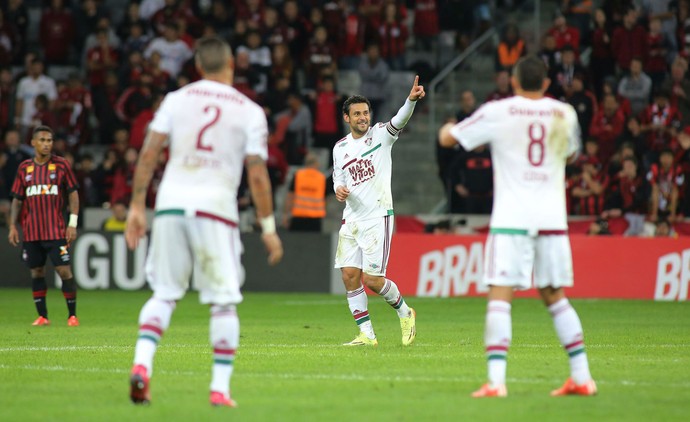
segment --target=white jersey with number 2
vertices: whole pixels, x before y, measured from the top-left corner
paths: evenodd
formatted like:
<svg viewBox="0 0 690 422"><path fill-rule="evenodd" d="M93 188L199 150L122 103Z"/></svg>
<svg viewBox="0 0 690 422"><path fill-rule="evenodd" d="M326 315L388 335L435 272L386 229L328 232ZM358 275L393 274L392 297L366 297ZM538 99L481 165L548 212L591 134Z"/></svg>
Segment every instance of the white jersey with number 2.
<svg viewBox="0 0 690 422"><path fill-rule="evenodd" d="M215 81L201 80L166 95L148 129L169 135L170 155L156 199L156 210L184 210L185 214L205 213L233 221L238 222L237 190L241 180L244 160L247 155L257 155L267 159L267 124L264 110L232 87Z"/></svg>
<svg viewBox="0 0 690 422"><path fill-rule="evenodd" d="M539 230L567 230L565 167L568 156L578 151L580 143L580 131L575 110L568 104L549 98L534 100L519 96L509 98L487 103L481 107L470 117L454 126L451 131L452 136L468 151L485 144L490 144L494 177L494 201L490 225L492 229L527 230L529 234L536 235Z"/></svg>

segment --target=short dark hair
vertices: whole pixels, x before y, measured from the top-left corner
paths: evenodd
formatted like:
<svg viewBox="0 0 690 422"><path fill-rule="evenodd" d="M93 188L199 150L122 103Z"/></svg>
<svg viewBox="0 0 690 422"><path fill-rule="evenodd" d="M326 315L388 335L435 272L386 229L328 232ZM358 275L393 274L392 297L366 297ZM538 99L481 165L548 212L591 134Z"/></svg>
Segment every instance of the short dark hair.
<svg viewBox="0 0 690 422"><path fill-rule="evenodd" d="M54 135L54 133L52 129L48 126L44 125L40 125L36 127L35 127L32 134L32 139L36 137L36 135L40 132L47 132L51 134L52 135Z"/></svg>
<svg viewBox="0 0 690 422"><path fill-rule="evenodd" d="M534 92L542 89L543 82L546 77L546 66L543 60L534 55L527 55L519 60L515 66L514 75L517 79L522 89L526 91L530 91Z"/></svg>
<svg viewBox="0 0 690 422"><path fill-rule="evenodd" d="M366 97L359 95L353 95L346 99L346 100L343 104L342 110L344 114L349 115L350 108L352 104L356 104L365 103L367 104L370 112L372 111L371 103Z"/></svg>
<svg viewBox="0 0 690 422"><path fill-rule="evenodd" d="M221 71L227 63L228 59L233 56L229 44L219 37L212 36L199 39L196 43L196 62L203 71L207 73L215 73Z"/></svg>

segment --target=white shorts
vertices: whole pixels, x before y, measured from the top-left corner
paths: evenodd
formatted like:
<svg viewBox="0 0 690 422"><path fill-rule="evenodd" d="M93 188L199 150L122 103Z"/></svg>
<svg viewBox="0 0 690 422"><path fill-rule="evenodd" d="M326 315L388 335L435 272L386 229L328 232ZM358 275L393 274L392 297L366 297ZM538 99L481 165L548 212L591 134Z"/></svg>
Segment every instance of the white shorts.
<svg viewBox="0 0 690 422"><path fill-rule="evenodd" d="M146 276L156 298L163 300L180 300L189 288L190 279L193 273L194 286L200 293L199 299L201 303L223 305L240 303L243 299L240 289L245 277L241 262L242 247L238 228L209 218L189 217L175 215L155 216L151 236L151 243L146 262Z"/></svg>
<svg viewBox="0 0 690 422"><path fill-rule="evenodd" d="M572 256L568 234L530 236L526 235L498 234L489 234L485 249L484 275L483 280L485 285L506 286L513 287L517 289L528 289L533 286L532 279L536 288L542 288L550 286L556 288L573 286L573 271Z"/></svg>
<svg viewBox="0 0 690 422"><path fill-rule="evenodd" d="M374 276L385 276L390 250L391 239L393 232L394 220L393 216L386 216L366 220L351 222L346 222L340 227L338 245L335 258L335 268L352 267L361 269L367 274Z"/></svg>

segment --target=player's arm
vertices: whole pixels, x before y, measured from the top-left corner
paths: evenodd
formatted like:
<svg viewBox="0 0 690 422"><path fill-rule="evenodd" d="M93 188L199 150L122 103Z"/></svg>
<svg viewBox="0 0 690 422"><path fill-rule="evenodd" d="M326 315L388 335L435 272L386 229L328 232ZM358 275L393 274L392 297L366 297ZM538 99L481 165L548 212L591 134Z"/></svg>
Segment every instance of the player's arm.
<svg viewBox="0 0 690 422"><path fill-rule="evenodd" d="M14 197L11 203L10 212L9 232L8 239L10 243L14 246L18 246L19 242L19 234L17 228L17 221L24 202L16 197Z"/></svg>
<svg viewBox="0 0 690 422"><path fill-rule="evenodd" d="M408 97L403 105L399 110L396 115L391 118L387 128L392 135L396 136L404 127L412 116L417 101L425 97L424 87L417 84L420 76L416 75L412 88Z"/></svg>
<svg viewBox="0 0 690 422"><path fill-rule="evenodd" d="M66 231L66 240L68 244L77 238L77 234L76 228L78 223L79 205L79 195L77 190L73 190L75 191L70 192L68 198L70 214L68 225Z"/></svg>
<svg viewBox="0 0 690 422"><path fill-rule="evenodd" d="M333 186L336 198L339 202L343 202L346 200L350 193L349 189L347 187L347 183L346 176L344 171L336 161L335 154L334 155L333 182Z"/></svg>
<svg viewBox="0 0 690 422"><path fill-rule="evenodd" d="M257 155L248 155L246 159L247 179L251 194L262 229L262 239L264 243L269 251L269 263L274 266L282 259L283 251L281 242L276 233L275 222L273 211L272 190L265 162L261 156Z"/></svg>
<svg viewBox="0 0 690 422"><path fill-rule="evenodd" d="M147 135L134 172L132 192L127 221L125 235L128 245L132 249L137 248L139 239L146 235L147 225L145 211L145 205L146 195L155 169L158 163L158 158L165 145L168 135L166 134L150 130Z"/></svg>

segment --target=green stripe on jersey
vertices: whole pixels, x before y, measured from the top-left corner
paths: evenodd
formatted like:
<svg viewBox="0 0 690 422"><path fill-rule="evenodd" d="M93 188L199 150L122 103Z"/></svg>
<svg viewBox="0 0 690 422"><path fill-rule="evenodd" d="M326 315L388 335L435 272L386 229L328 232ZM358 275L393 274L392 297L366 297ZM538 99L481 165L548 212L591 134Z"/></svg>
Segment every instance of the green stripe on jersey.
<svg viewBox="0 0 690 422"><path fill-rule="evenodd" d="M365 157L365 156L370 154L382 146L382 144L379 144L377 145L371 149L363 153L361 157Z"/></svg>
<svg viewBox="0 0 690 422"><path fill-rule="evenodd" d="M161 210L156 210L155 215L156 217L164 215L179 215L184 216L186 212L182 209L163 209Z"/></svg>
<svg viewBox="0 0 690 422"><path fill-rule="evenodd" d="M498 234L519 235L528 235L528 230L524 229L508 228L490 228L490 234Z"/></svg>
<svg viewBox="0 0 690 422"><path fill-rule="evenodd" d="M393 209L389 209L388 211L387 209L387 216L389 216L394 215L394 211Z"/></svg>

